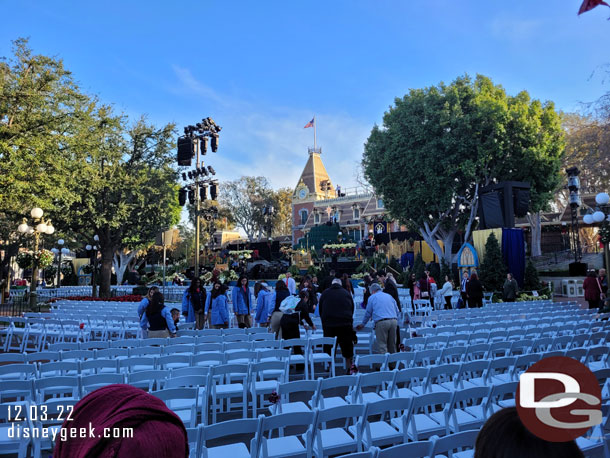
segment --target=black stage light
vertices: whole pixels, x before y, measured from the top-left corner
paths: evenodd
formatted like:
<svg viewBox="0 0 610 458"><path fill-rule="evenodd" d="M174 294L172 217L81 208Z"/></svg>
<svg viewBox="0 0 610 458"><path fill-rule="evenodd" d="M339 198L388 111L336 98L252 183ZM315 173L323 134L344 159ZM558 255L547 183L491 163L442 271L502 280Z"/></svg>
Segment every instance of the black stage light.
<svg viewBox="0 0 610 458"><path fill-rule="evenodd" d="M186 203L187 193L186 189L182 188L179 191L179 204L181 207L185 205Z"/></svg>
<svg viewBox="0 0 610 458"><path fill-rule="evenodd" d="M187 176L185 172L184 173L183 171L182 176L183 181L186 181L187 180Z"/></svg>
<svg viewBox="0 0 610 458"><path fill-rule="evenodd" d="M212 166L208 166L208 170L210 174L215 175L216 175L216 173Z"/></svg>
<svg viewBox="0 0 610 458"><path fill-rule="evenodd" d="M188 177L189 179L193 179L193 175L192 171L188 171Z"/></svg>
<svg viewBox="0 0 610 458"><path fill-rule="evenodd" d="M205 201L207 198L207 187L208 186L204 185L200 187L200 199L201 201Z"/></svg>
<svg viewBox="0 0 610 458"><path fill-rule="evenodd" d="M178 165L183 166L190 166L192 159L194 155L194 144L192 139L188 137L179 137L177 144L177 159Z"/></svg>
<svg viewBox="0 0 610 458"><path fill-rule="evenodd" d="M188 192L188 197L190 205L195 203L195 195L194 190L190 189Z"/></svg>
<svg viewBox="0 0 610 458"><path fill-rule="evenodd" d="M208 141L208 137L204 137L200 138L200 150L203 155L204 155L207 153Z"/></svg>
<svg viewBox="0 0 610 458"><path fill-rule="evenodd" d="M218 134L212 134L211 139L211 148L212 152L217 152L218 146L219 137Z"/></svg>
<svg viewBox="0 0 610 458"><path fill-rule="evenodd" d="M210 186L210 197L212 200L216 200L217 198L217 185L216 183L212 183Z"/></svg>

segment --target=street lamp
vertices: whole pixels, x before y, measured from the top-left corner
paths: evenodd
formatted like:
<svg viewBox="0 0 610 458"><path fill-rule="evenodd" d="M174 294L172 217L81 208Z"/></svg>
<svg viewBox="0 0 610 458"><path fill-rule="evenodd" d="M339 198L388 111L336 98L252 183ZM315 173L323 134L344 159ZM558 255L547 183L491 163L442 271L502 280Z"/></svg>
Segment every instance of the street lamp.
<svg viewBox="0 0 610 458"><path fill-rule="evenodd" d="M580 261L582 257L578 229L578 209L582 203L579 193L580 187L580 180L578 176L580 174L580 170L576 167L572 167L565 170L568 177L569 203L571 210L571 219L572 239L576 266Z"/></svg>
<svg viewBox="0 0 610 458"><path fill-rule="evenodd" d="M71 251L63 246L65 242L62 238L57 241L59 248L54 248L50 250L58 257L58 262L57 283L57 287L60 288L61 286L61 275L62 259L62 255L66 255Z"/></svg>
<svg viewBox="0 0 610 458"><path fill-rule="evenodd" d="M584 215L583 220L585 224L600 224L600 239L603 244L605 265L608 270L610 267L610 253L608 245L610 242L610 197L608 193L603 192L598 194L597 194L595 199L597 205L594 212Z"/></svg>
<svg viewBox="0 0 610 458"><path fill-rule="evenodd" d="M97 262L98 246L94 245L86 244L85 248L90 259L90 263L92 268L92 282L91 280L92 288L92 296L96 298L96 284ZM99 242L98 234L94 236L94 241Z"/></svg>
<svg viewBox="0 0 610 458"><path fill-rule="evenodd" d="M44 213L42 209L36 207L31 210L30 215L32 219L32 226L29 225L25 217L22 222L17 228L18 231L23 234L30 234L34 236L34 247L32 259L32 280L30 286L30 306L33 310L37 304L37 290L38 272L40 255L39 251L40 235L52 235L55 231L55 230L51 222L43 219Z"/></svg>
<svg viewBox="0 0 610 458"><path fill-rule="evenodd" d="M268 235L268 239L272 239L273 220L275 216L275 207L271 204L266 204L263 208L262 212L265 219L266 228Z"/></svg>

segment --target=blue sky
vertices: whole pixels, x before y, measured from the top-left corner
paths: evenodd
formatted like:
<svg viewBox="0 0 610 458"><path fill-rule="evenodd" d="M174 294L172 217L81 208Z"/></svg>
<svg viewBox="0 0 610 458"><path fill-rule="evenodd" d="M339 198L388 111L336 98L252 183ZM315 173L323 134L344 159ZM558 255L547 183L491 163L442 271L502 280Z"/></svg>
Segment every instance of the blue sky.
<svg viewBox="0 0 610 458"><path fill-rule="evenodd" d="M411 89L450 81L462 74L486 74L513 94L525 88L535 98L555 101L559 108L569 112L607 92L608 41L610 8L601 6L581 16L575 15L582 0L536 0L318 1L298 2L276 1L113 1L5 1L0 1L3 19L0 31L0 55L9 55L11 39L28 36L35 52L61 57L84 89L131 116L146 114L154 123L176 122L180 128L210 115L223 127L218 154L207 157L222 180L246 174L267 175L274 187L294 186L307 157L307 147L313 145L313 129L302 129L315 113L318 123L318 144L322 147L325 164L334 182L346 187L355 184L354 171L371 128L395 99Z"/></svg>

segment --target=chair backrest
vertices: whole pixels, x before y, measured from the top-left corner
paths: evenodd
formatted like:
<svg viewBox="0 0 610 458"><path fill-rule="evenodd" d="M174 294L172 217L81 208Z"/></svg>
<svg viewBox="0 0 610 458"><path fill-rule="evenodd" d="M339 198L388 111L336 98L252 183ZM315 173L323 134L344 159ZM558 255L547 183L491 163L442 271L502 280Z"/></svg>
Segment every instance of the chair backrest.
<svg viewBox="0 0 610 458"><path fill-rule="evenodd" d="M389 390L391 397L398 397L398 388L411 388L415 386L423 387L429 371L429 368L420 367L415 368L411 368L395 371L395 375Z"/></svg>
<svg viewBox="0 0 610 458"><path fill-rule="evenodd" d="M124 374L102 373L104 374L96 374L88 376L81 376L81 394L84 395L101 387L112 384L121 384L125 383L125 378Z"/></svg>
<svg viewBox="0 0 610 458"><path fill-rule="evenodd" d="M443 455L451 458L454 456L454 452L461 452L467 450L474 449L475 442L479 431L477 430L470 430L468 431L460 432L439 438L435 440L432 449L431 456Z"/></svg>
<svg viewBox="0 0 610 458"><path fill-rule="evenodd" d="M242 419L230 420L210 425L201 426L201 437L202 445L206 447L206 441L238 435L250 435L254 436L260 434L260 430L262 425L262 419L258 418L248 418Z"/></svg>
<svg viewBox="0 0 610 458"><path fill-rule="evenodd" d="M353 400L355 396L355 389L358 383L358 376L352 375L345 375L320 380L320 384L317 392L313 400L312 405L320 408L324 408L324 403L325 391L329 390L333 390L333 394L336 395L336 390L342 389L346 391L341 395L346 396L351 395Z"/></svg>
<svg viewBox="0 0 610 458"><path fill-rule="evenodd" d="M201 376L207 376L210 372L210 368L207 366L192 366L190 367L174 368L169 371L169 377L178 377L190 375Z"/></svg>
<svg viewBox="0 0 610 458"><path fill-rule="evenodd" d="M427 458L431 455L433 443L430 441L419 441L398 445L380 450L376 458Z"/></svg>
<svg viewBox="0 0 610 458"><path fill-rule="evenodd" d="M297 426L304 426L308 428L314 423L316 414L313 412L289 412L291 413L286 413L274 415L262 418L261 435L271 434L275 430L280 430L280 434L282 433L282 429L286 427Z"/></svg>
<svg viewBox="0 0 610 458"><path fill-rule="evenodd" d="M413 361L415 356L415 352L399 352L395 353L392 353L387 356L386 364L386 368L388 368L392 365L396 365L395 369L398 370L402 368L407 368L411 367Z"/></svg>
<svg viewBox="0 0 610 458"><path fill-rule="evenodd" d="M164 389L184 387L206 387L209 382L209 375L184 375L177 377L173 377L165 379L163 386Z"/></svg>
<svg viewBox="0 0 610 458"><path fill-rule="evenodd" d="M440 364L458 363L463 361L465 357L467 347L461 346L456 346L454 347L450 347L443 349L440 359Z"/></svg>
<svg viewBox="0 0 610 458"><path fill-rule="evenodd" d="M320 409L317 414L316 427L319 428L327 422L331 422L340 419L347 419L346 423L355 424L359 419L363 417L365 410L365 404L348 404L346 405L338 406L326 409Z"/></svg>
<svg viewBox="0 0 610 458"><path fill-rule="evenodd" d="M392 414L397 412L399 416L403 413L408 413L411 407L412 402L412 398L402 397L404 398L391 398L369 403L367 403L364 415L367 418L371 416L382 416L386 413Z"/></svg>
<svg viewBox="0 0 610 458"><path fill-rule="evenodd" d="M445 364L443 365L430 367L429 370L424 387L424 392L430 391L431 385L445 383L449 385L456 386L457 384L457 377L460 366L459 364Z"/></svg>

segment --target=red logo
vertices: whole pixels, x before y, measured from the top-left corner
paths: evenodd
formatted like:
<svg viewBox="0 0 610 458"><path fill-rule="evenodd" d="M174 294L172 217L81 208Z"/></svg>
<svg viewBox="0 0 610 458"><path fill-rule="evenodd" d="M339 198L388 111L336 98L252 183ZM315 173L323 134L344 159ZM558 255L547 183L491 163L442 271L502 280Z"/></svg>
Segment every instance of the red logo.
<svg viewBox="0 0 610 458"><path fill-rule="evenodd" d="M516 406L520 418L526 428L541 439L553 442L565 442L573 440L585 434L591 427L601 423L602 419L601 408L601 390L596 377L587 367L574 359L567 357L551 357L540 360L521 375L516 395Z"/></svg>

